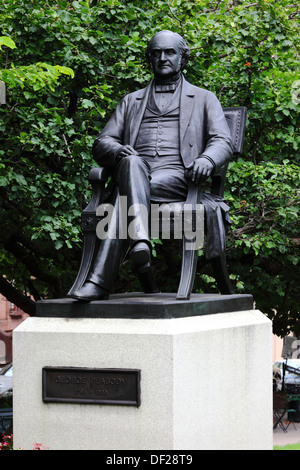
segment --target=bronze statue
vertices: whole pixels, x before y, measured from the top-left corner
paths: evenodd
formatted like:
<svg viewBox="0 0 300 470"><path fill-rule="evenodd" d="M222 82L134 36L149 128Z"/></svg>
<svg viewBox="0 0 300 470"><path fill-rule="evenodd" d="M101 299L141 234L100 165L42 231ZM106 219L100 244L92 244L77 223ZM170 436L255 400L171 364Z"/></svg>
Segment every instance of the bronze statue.
<svg viewBox="0 0 300 470"><path fill-rule="evenodd" d="M170 31L161 31L153 36L147 47L147 55L153 72L154 78L147 87L125 96L118 105L114 114L96 140L93 147L93 155L98 164L112 170L112 178L109 197L118 211L120 196L127 197L127 207L143 205L148 212L150 203L170 203L186 200L189 178L196 184L214 174L228 162L232 154L231 135L219 101L213 93L192 85L186 81L182 73L188 62L189 47L181 36ZM107 238L102 241L93 261L87 280L81 288L72 293L71 297L84 301L107 299L117 277L122 260L128 252L136 269L141 272L149 268L151 261L151 245L147 221L138 225L133 237L125 237ZM122 215L118 214L111 223L118 225L115 229L119 233Z"/></svg>

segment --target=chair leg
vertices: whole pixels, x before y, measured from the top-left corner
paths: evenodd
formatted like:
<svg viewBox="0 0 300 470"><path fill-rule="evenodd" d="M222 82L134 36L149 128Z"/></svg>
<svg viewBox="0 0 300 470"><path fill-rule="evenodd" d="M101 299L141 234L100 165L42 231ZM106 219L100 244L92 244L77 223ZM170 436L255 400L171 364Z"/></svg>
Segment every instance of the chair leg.
<svg viewBox="0 0 300 470"><path fill-rule="evenodd" d="M234 292L230 281L228 272L227 268L226 259L225 253L219 257L211 259L211 263L212 267L214 276L216 280L218 287L220 291L223 295L233 294Z"/></svg>
<svg viewBox="0 0 300 470"><path fill-rule="evenodd" d="M293 414L297 412L296 411L295 409L289 409L287 410L288 416L288 422L287 429L292 422L293 425L295 430L297 430L297 429L294 422L293 415Z"/></svg>
<svg viewBox="0 0 300 470"><path fill-rule="evenodd" d="M197 265L198 254L198 250L186 250L187 243L191 243L189 240L188 242L184 236L183 241L183 249L182 260L181 277L179 287L177 294L177 300L189 300L191 295L192 290L194 283Z"/></svg>
<svg viewBox="0 0 300 470"><path fill-rule="evenodd" d="M82 254L81 263L76 279L72 287L66 296L68 297L72 295L72 293L81 288L85 281L88 275L94 255L96 243L96 237L93 233L91 234L86 234L84 237L84 241Z"/></svg>

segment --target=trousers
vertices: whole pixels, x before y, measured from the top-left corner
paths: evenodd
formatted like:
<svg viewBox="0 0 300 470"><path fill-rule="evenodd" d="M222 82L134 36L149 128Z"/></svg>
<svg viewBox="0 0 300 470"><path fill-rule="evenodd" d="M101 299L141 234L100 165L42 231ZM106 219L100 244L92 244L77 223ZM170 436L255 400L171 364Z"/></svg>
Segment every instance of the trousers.
<svg viewBox="0 0 300 470"><path fill-rule="evenodd" d="M145 213L149 215L151 202L159 203L180 202L186 200L188 188L183 165L177 163L173 164L171 158L157 157L145 157L138 155L131 155L121 159L113 174L115 188L111 202L115 209L115 213L110 222L110 233L115 233L117 237L108 237L102 240L94 257L87 280L99 285L106 290L111 290L118 276L121 264L127 253L137 243L143 241L151 247L149 235L149 222L148 217L138 217L138 225L132 225L139 214L137 212L140 206L144 207ZM126 236L119 237L121 229L120 225L124 219L133 229L130 236L126 229ZM120 210L127 210L133 208L131 214L120 214ZM121 197L126 201L126 207L120 203ZM125 231L123 226L123 235Z"/></svg>

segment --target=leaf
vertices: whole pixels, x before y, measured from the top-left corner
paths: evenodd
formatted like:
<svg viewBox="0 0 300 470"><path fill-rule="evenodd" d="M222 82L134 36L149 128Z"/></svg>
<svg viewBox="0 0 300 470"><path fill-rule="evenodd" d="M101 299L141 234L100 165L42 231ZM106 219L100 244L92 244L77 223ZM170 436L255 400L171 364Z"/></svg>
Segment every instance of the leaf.
<svg viewBox="0 0 300 470"><path fill-rule="evenodd" d="M90 100L86 99L84 99L83 98L82 103L83 108L87 108L88 109L94 107L94 103Z"/></svg>
<svg viewBox="0 0 300 470"><path fill-rule="evenodd" d="M64 66L60 66L56 65L55 67L60 73L71 76L71 78L73 78L75 77L75 73L74 72L71 68Z"/></svg>
<svg viewBox="0 0 300 470"><path fill-rule="evenodd" d="M71 20L71 16L69 12L67 11L61 11L60 14L60 16L63 22L65 23L69 23Z"/></svg>
<svg viewBox="0 0 300 470"><path fill-rule="evenodd" d="M19 174L16 174L15 176L15 180L21 185L27 185L27 182L23 175Z"/></svg>
<svg viewBox="0 0 300 470"><path fill-rule="evenodd" d="M56 240L54 244L56 250L58 250L62 248L63 246L63 242L60 240Z"/></svg>
<svg viewBox="0 0 300 470"><path fill-rule="evenodd" d="M0 49L2 45L3 45L12 49L15 49L16 47L16 45L14 41L10 38L5 36L1 36L0 39Z"/></svg>

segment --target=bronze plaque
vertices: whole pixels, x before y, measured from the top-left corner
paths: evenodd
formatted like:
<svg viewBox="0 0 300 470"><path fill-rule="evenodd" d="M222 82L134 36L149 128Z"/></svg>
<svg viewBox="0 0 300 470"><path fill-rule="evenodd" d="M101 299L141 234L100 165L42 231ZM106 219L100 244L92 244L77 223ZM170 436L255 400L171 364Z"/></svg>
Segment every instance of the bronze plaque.
<svg viewBox="0 0 300 470"><path fill-rule="evenodd" d="M43 367L43 402L50 402L78 403L87 404L125 405L140 406L140 370L132 369L96 369L69 367Z"/></svg>

